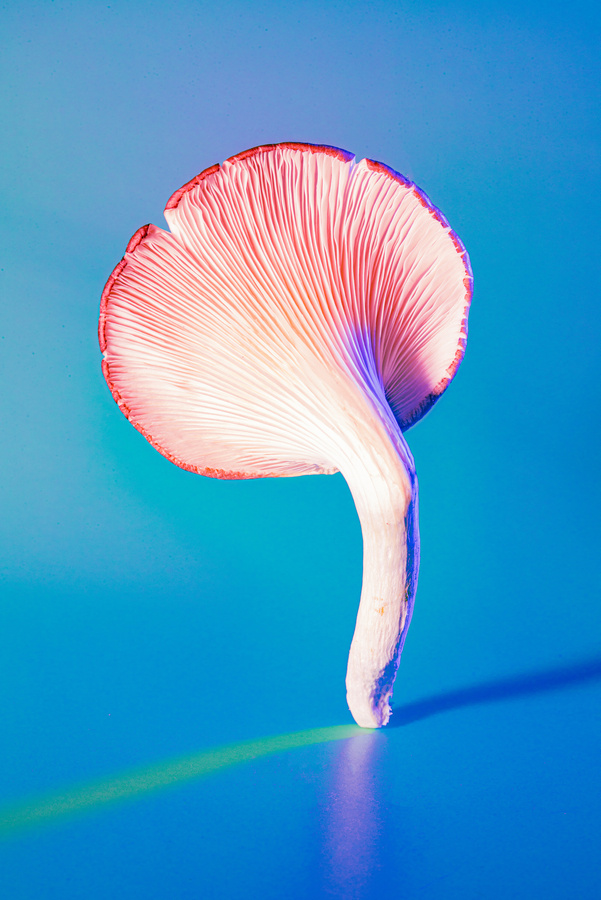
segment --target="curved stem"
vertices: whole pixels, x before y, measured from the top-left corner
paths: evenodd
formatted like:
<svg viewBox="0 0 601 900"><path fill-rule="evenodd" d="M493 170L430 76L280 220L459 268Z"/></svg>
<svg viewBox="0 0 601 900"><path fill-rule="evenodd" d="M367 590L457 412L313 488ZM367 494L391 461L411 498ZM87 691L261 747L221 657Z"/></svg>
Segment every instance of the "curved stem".
<svg viewBox="0 0 601 900"><path fill-rule="evenodd" d="M353 495L362 528L364 549L363 582L360 604L349 658L346 683L348 705L359 726L374 728L386 725L390 716L390 700L404 642L412 614L419 562L419 540L417 518L417 483L412 456L398 426L391 416L380 410L379 421L364 443L354 445L356 453L341 470Z"/></svg>

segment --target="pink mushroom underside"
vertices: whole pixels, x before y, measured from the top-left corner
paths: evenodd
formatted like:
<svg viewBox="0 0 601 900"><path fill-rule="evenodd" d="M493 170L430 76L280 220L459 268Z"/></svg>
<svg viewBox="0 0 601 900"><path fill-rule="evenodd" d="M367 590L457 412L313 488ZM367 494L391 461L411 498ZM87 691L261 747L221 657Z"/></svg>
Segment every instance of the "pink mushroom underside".
<svg viewBox="0 0 601 900"><path fill-rule="evenodd" d="M100 339L105 377L122 411L159 451L182 467L216 477L237 478L342 471L355 500L364 538L363 588L347 673L347 700L357 723L369 727L387 724L395 675L412 611L418 571L417 482L411 453L401 433L428 409L451 381L464 352L472 281L466 251L441 215L419 189L380 163L364 160L356 165L350 155L334 148L297 144L256 147L202 173L171 197L165 212L170 232L148 225L136 232L105 288L101 304Z"/></svg>
<svg viewBox="0 0 601 900"><path fill-rule="evenodd" d="M339 405L341 383L350 396L359 391L387 401L402 429L421 416L448 384L463 353L472 278L463 248L442 217L415 187L382 165L364 160L357 165L342 151L305 145L275 145L250 152L207 170L174 195L165 212L171 233L149 225L136 234L103 295L100 331L107 381L126 415L164 454L185 468L232 477L334 471L338 466L332 423Z"/></svg>

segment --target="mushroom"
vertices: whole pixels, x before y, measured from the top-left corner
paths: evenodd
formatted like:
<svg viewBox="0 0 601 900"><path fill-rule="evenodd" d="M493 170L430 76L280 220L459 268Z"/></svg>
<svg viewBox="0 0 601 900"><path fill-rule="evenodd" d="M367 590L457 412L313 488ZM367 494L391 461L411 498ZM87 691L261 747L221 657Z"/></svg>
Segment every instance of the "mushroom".
<svg viewBox="0 0 601 900"><path fill-rule="evenodd" d="M375 728L387 724L394 681L413 609L419 561L416 467L402 433L424 415L449 385L464 354L472 280L467 252L445 219L418 187L384 164L365 159L356 164L353 155L335 147L285 143L254 148L207 169L171 196L164 212L170 232L148 224L135 233L102 294L99 333L105 379L121 411L158 451L183 469L212 477L232 479L342 472L352 493L360 520L364 545L363 585L346 680L348 705L358 725Z"/></svg>

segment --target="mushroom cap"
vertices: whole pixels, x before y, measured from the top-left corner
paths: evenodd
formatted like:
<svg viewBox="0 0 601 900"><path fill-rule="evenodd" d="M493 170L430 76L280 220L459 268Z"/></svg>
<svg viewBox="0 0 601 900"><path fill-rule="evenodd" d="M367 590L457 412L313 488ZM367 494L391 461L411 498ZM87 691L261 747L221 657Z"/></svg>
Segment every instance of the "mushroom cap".
<svg viewBox="0 0 601 900"><path fill-rule="evenodd" d="M237 478L333 472L365 404L389 408L403 431L424 415L451 382L464 353L473 280L466 250L447 222L418 187L382 163L366 160L356 163L352 155L338 148L292 143L255 147L207 169L172 195L164 211L170 232L148 224L135 233L102 294L99 333L105 379L126 418L164 455L182 468L214 477Z"/></svg>

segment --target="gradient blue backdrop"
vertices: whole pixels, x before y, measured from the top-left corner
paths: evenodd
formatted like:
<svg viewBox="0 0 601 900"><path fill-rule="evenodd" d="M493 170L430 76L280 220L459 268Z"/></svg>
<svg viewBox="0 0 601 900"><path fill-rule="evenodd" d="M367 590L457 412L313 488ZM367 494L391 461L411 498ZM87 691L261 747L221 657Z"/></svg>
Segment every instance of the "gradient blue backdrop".
<svg viewBox="0 0 601 900"><path fill-rule="evenodd" d="M422 564L415 612L395 690L396 726L363 739L292 751L1 844L2 893L9 900L350 897L355 898L596 898L601 895L600 811L599 346L600 21L598 3L472 2L24 2L7 1L0 12L2 43L1 427L0 786L6 803L238 740L348 722L343 679L361 584L361 535L352 500L341 476L233 483L212 481L178 470L153 450L119 413L101 376L96 329L100 292L132 233L146 221L163 225L162 210L170 194L204 167L259 143L293 140L333 144L385 162L415 180L444 212L470 252L476 282L467 354L453 385L431 414L408 434L421 482Z"/></svg>

